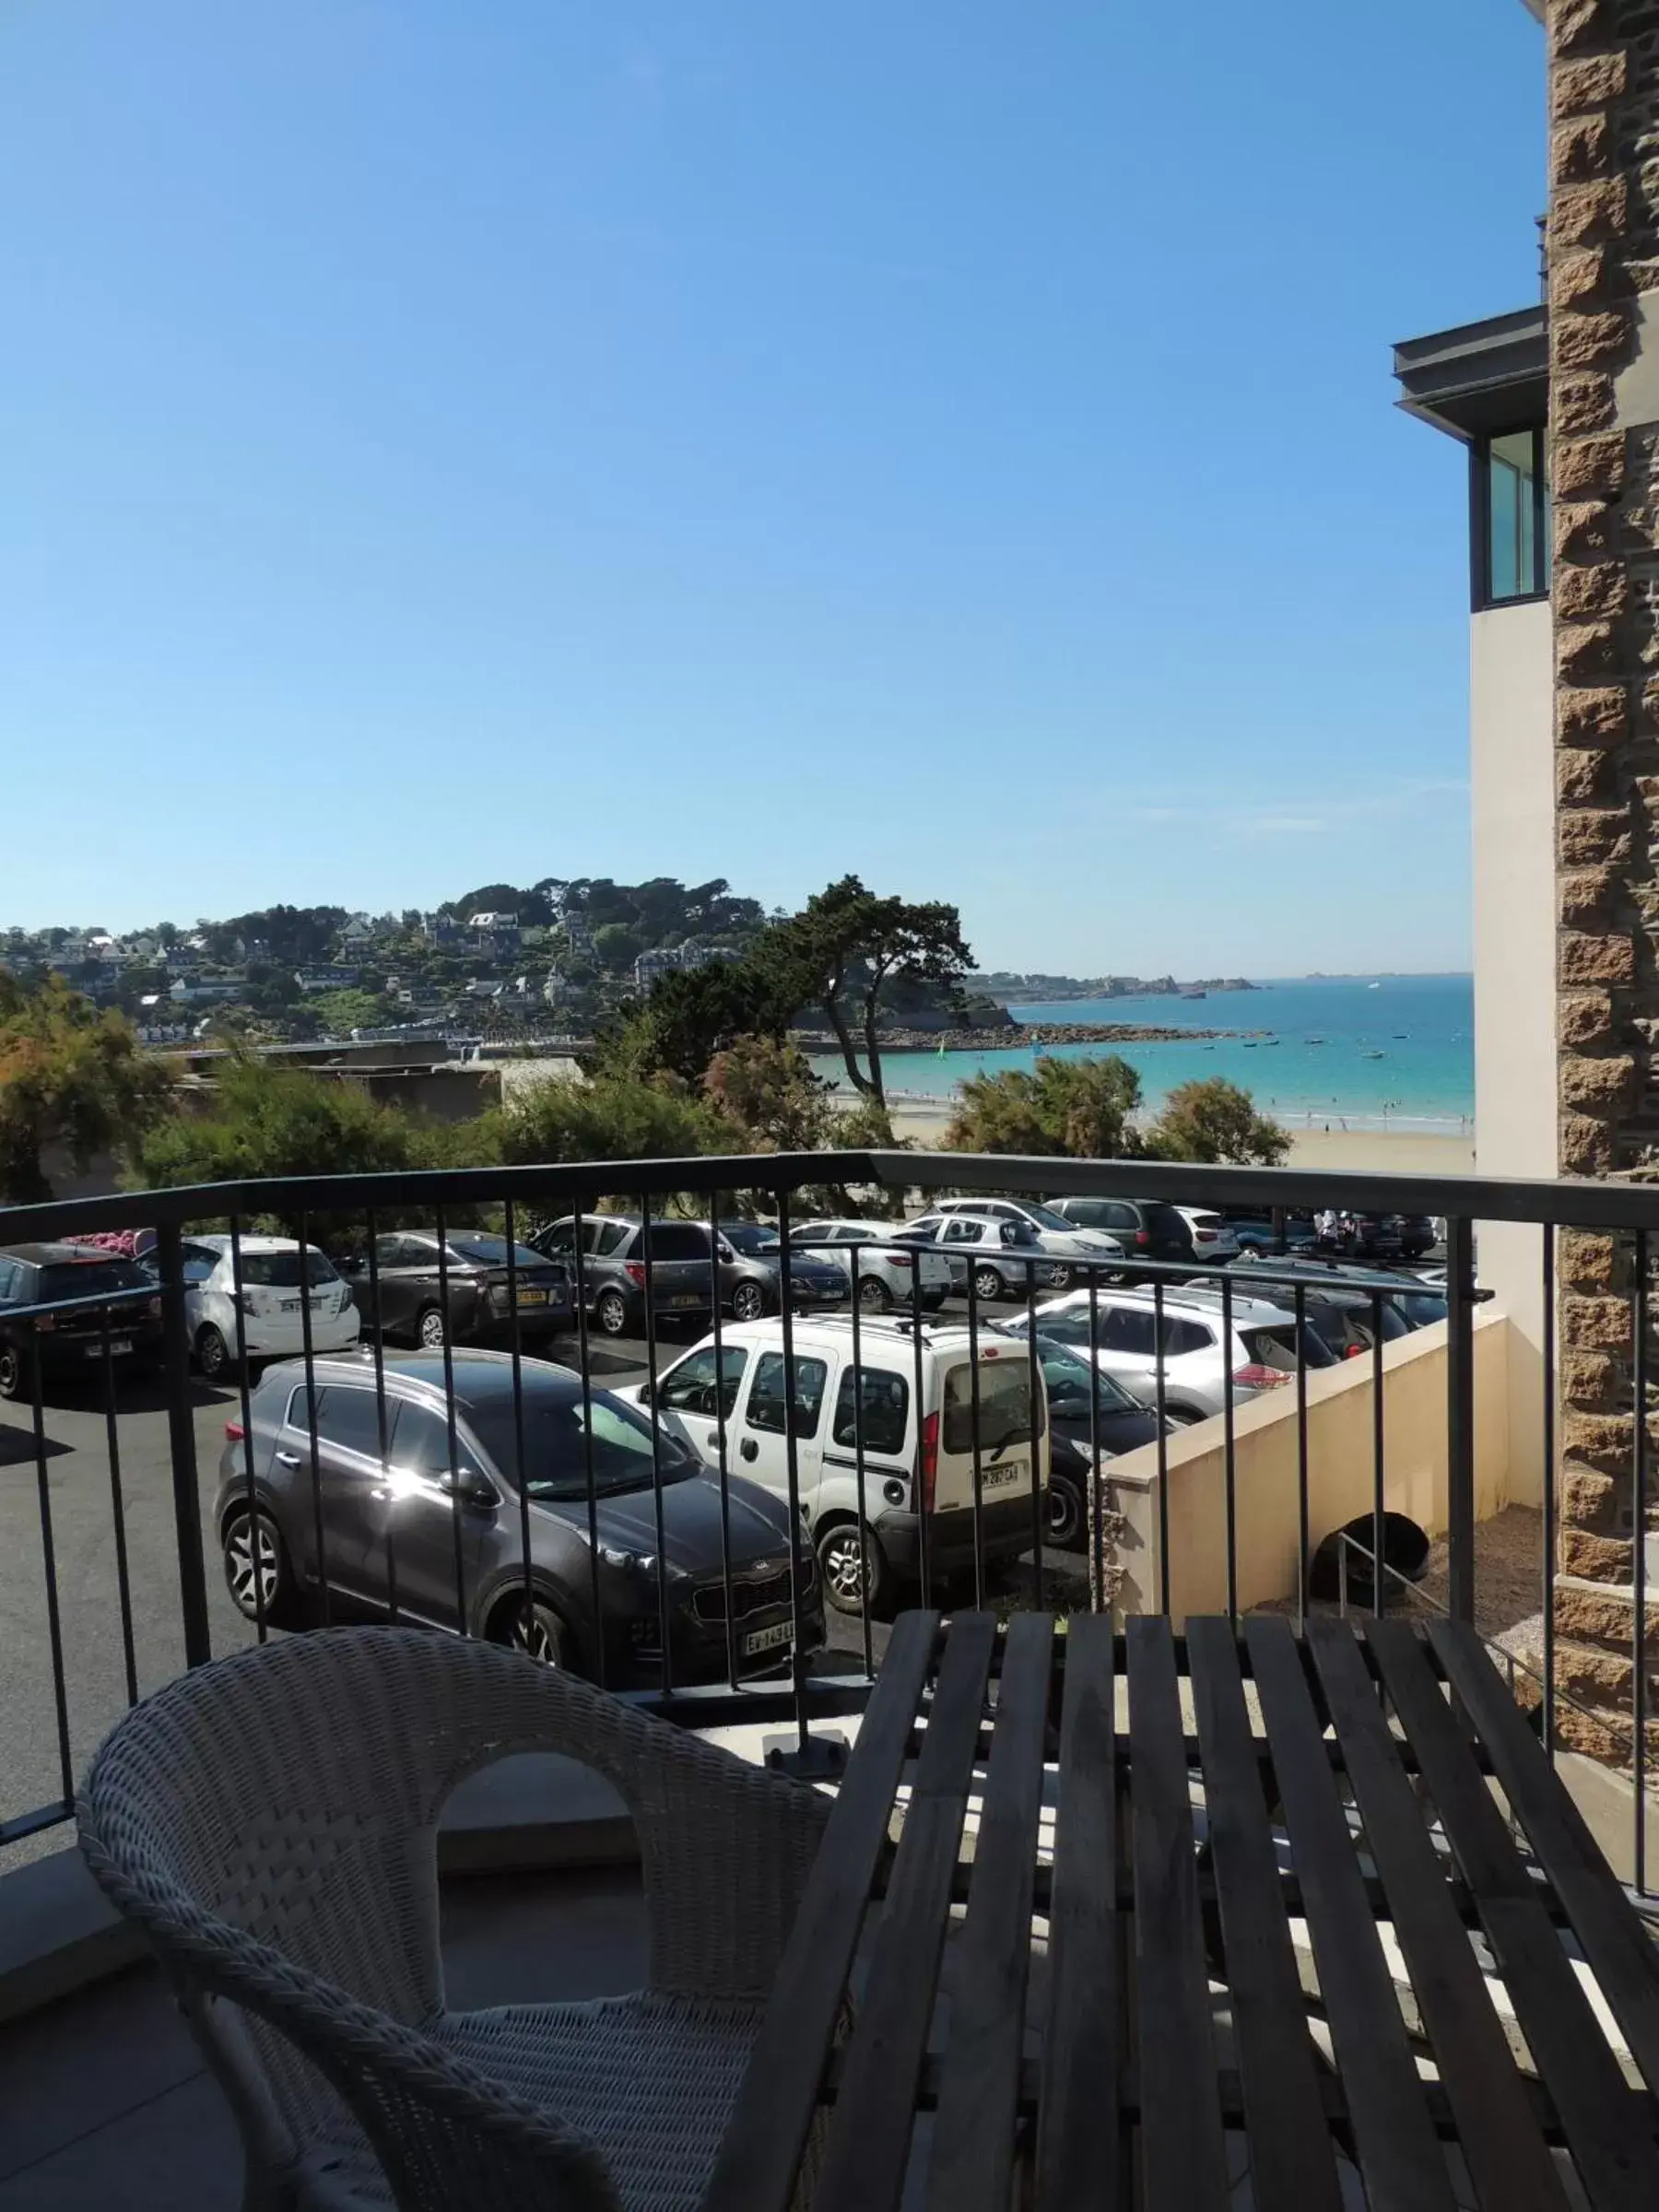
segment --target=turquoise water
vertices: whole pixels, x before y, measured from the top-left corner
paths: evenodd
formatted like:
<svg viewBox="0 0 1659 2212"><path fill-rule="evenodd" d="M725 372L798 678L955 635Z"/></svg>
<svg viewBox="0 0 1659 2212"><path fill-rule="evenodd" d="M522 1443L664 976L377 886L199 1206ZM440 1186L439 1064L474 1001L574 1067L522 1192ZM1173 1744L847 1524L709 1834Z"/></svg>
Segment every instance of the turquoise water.
<svg viewBox="0 0 1659 2212"><path fill-rule="evenodd" d="M1259 1106L1292 1124L1460 1131L1471 1126L1474 1113L1472 977L1451 975L1272 981L1253 993L1221 994L1200 1001L1149 997L1011 1006L1016 1018L1032 1022L1124 1022L1266 1032L1253 1044L1241 1037L1187 1042L1049 1047L1054 1058L1086 1058L1115 1050L1138 1070L1149 1108L1177 1085L1194 1078L1225 1077L1252 1091ZM947 1098L968 1074L1033 1065L1031 1048L1013 1047L976 1053L902 1053L883 1055L888 1094ZM814 1065L832 1077L840 1061L819 1058Z"/></svg>

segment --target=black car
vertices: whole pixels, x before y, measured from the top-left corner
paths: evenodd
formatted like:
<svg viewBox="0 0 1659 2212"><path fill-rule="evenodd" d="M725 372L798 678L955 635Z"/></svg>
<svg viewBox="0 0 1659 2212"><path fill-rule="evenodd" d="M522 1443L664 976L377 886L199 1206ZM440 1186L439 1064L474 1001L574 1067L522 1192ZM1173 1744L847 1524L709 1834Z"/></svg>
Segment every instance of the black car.
<svg viewBox="0 0 1659 2212"><path fill-rule="evenodd" d="M515 1310L520 1342L540 1341L574 1324L574 1297L567 1270L520 1242L511 1258L504 1237L478 1232L449 1231L441 1248L434 1233L400 1230L376 1237L372 1277L367 1248L357 1249L336 1263L368 1326L377 1324L382 1335L405 1337L429 1348L450 1342L504 1342L512 1335Z"/></svg>
<svg viewBox="0 0 1659 2212"><path fill-rule="evenodd" d="M1126 1256L1146 1261L1180 1264L1203 1257L1191 1223L1173 1204L1152 1200L1062 1196L1044 1203L1072 1226L1099 1230L1118 1239ZM1131 1265L1119 1271L1122 1280L1135 1280L1136 1270Z"/></svg>
<svg viewBox="0 0 1659 2212"><path fill-rule="evenodd" d="M33 1394L37 1375L96 1372L104 1359L107 1334L110 1357L124 1370L155 1371L161 1359L160 1304L154 1277L136 1262L83 1244L41 1242L14 1245L0 1250L0 1400ZM41 1307L67 1309L36 1314L28 1311ZM95 1301L78 1309L68 1301Z"/></svg>
<svg viewBox="0 0 1659 2212"><path fill-rule="evenodd" d="M451 1355L454 1404L446 1405L444 1360L429 1351L383 1361L385 1449L373 1365L360 1355L314 1361L316 1493L305 1369L295 1361L271 1367L251 1398L252 1434L229 1422L214 1513L230 1597L247 1617L257 1615L256 1572L267 1620L278 1625L307 1620L324 1584L344 1605L509 1643L617 1688L656 1688L662 1677L661 1600L665 1591L672 1682L688 1684L723 1678L727 1669L725 1541L738 1671L758 1675L791 1659L791 1527L787 1501L734 1474L727 1480L724 1540L721 1485L687 1448L605 1390L590 1393L590 1429L579 1375L536 1359L521 1361L522 1409L514 1409L512 1359L500 1351L459 1350ZM822 1594L812 1548L800 1539L803 1639L810 1651L824 1641ZM523 1503L528 1504L531 1597L525 1604ZM527 1477L523 1501L516 1474L521 1422ZM589 1466L598 1558L589 1545ZM659 1554L655 1475L660 1469L662 1539ZM252 1524L248 1492L250 1454L255 1499ZM316 1546L321 1493L322 1567Z"/></svg>
<svg viewBox="0 0 1659 2212"><path fill-rule="evenodd" d="M739 1320L756 1319L781 1311L780 1288L782 1250L776 1230L754 1221L721 1221L720 1284L723 1307ZM848 1302L850 1280L842 1269L811 1253L791 1251L789 1265L792 1312L823 1311Z"/></svg>
<svg viewBox="0 0 1659 2212"><path fill-rule="evenodd" d="M1388 1343L1448 1317L1444 1294L1409 1275L1359 1267L1335 1258L1308 1255L1264 1256L1264 1270L1274 1278L1262 1286L1262 1293L1290 1308L1300 1285L1309 1326L1339 1359L1371 1352L1375 1339L1375 1314L1380 1299L1382 1339Z"/></svg>
<svg viewBox="0 0 1659 2212"><path fill-rule="evenodd" d="M614 1337L643 1330L647 1276L644 1221L640 1215L582 1216L581 1283L590 1319L602 1333ZM652 1307L655 1319L706 1321L712 1307L712 1276L707 1223L652 1218L650 1228ZM533 1232L527 1240L538 1252L566 1266L573 1283L578 1279L576 1217L568 1217Z"/></svg>
<svg viewBox="0 0 1659 2212"><path fill-rule="evenodd" d="M1157 1415L1132 1397L1117 1382L1067 1345L1040 1334L1037 1351L1045 1383L1051 1421L1051 1455L1047 1538L1059 1548L1077 1550L1086 1547L1088 1530L1086 1504L1090 1455L1097 1434L1101 1458L1113 1457L1156 1441L1159 1431ZM1095 1403L1092 1429L1090 1407L1091 1382Z"/></svg>

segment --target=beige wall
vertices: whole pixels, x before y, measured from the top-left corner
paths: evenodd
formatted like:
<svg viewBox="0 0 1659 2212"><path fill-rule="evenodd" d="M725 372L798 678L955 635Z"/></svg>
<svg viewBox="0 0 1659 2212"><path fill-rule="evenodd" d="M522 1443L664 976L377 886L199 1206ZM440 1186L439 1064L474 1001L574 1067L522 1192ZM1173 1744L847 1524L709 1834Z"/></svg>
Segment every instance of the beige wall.
<svg viewBox="0 0 1659 2212"><path fill-rule="evenodd" d="M1477 1170L1481 1174L1551 1180L1557 1173L1555 806L1551 621L1548 603L1537 602L1473 615L1470 651ZM1527 1224L1488 1223L1478 1230L1479 1278L1516 1324L1511 1368L1512 1494L1518 1502L1541 1503L1543 1473L1542 1354L1543 1311L1540 1232Z"/></svg>
<svg viewBox="0 0 1659 2212"><path fill-rule="evenodd" d="M1299 1467L1295 1393L1285 1389L1240 1406L1235 1417L1235 1483L1239 1602L1242 1608L1294 1597L1297 1586ZM1444 1323L1388 1345L1383 1360L1385 1506L1409 1515L1433 1535L1445 1530L1447 1512L1447 1331ZM1226 1489L1222 1420L1217 1418L1170 1437L1167 1449L1171 1616L1226 1610ZM1331 1531L1372 1510L1372 1377L1369 1359L1308 1374L1308 1441L1311 1553ZM1507 1317L1488 1307L1477 1317L1475 1335L1476 1516L1483 1521L1511 1501L1508 1361L1512 1336ZM1160 1610L1158 1451L1153 1444L1112 1462L1108 1493L1128 1527L1118 1552L1125 1579L1116 1605L1124 1613Z"/></svg>

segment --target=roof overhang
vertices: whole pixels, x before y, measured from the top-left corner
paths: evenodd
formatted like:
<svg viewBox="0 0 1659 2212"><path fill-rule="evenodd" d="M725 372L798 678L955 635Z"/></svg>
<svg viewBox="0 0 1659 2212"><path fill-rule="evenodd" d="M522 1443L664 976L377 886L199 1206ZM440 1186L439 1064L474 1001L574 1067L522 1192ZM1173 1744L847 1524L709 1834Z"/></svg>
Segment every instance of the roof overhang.
<svg viewBox="0 0 1659 2212"><path fill-rule="evenodd" d="M1547 410L1547 336L1546 310L1542 304L1395 345L1394 369L1401 388L1400 406L1461 441L1546 421Z"/></svg>

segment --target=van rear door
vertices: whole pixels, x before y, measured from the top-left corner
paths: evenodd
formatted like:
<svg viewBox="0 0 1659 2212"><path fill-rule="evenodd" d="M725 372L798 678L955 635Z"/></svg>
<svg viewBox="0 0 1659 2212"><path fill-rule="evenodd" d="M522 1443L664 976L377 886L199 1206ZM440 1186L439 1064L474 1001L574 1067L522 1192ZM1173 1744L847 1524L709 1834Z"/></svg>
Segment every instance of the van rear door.
<svg viewBox="0 0 1659 2212"><path fill-rule="evenodd" d="M980 1495L985 1504L1030 1495L1033 1479L1046 1488L1049 1448L1045 1394L1039 1369L1036 1404L1032 1403L1028 1348L1011 1345L980 1347L977 1366L965 1358L947 1363L944 1373L934 1488L935 1512L971 1510L975 1496L976 1394Z"/></svg>

